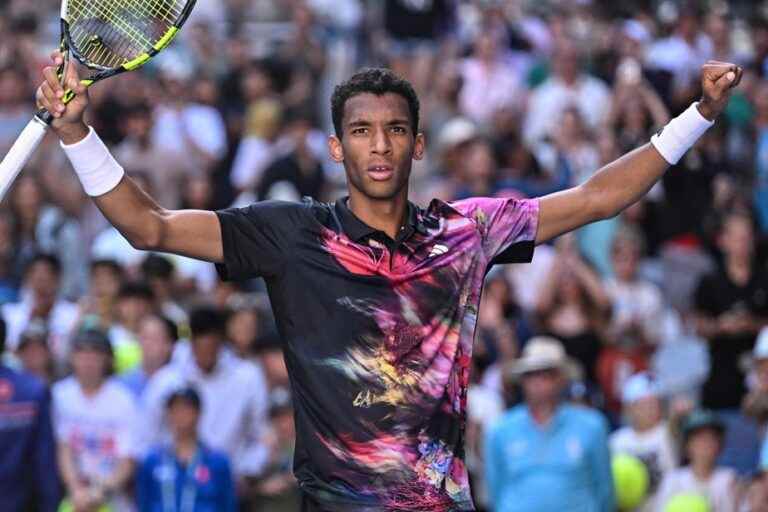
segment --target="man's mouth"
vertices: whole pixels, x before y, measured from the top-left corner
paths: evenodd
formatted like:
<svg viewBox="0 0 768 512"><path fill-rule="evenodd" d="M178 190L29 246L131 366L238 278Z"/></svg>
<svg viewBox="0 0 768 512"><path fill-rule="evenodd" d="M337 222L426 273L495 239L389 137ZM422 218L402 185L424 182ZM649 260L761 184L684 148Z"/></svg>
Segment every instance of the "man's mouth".
<svg viewBox="0 0 768 512"><path fill-rule="evenodd" d="M368 167L367 172L370 178L375 181L384 181L388 180L393 176L394 172L393 167L385 165L376 165Z"/></svg>

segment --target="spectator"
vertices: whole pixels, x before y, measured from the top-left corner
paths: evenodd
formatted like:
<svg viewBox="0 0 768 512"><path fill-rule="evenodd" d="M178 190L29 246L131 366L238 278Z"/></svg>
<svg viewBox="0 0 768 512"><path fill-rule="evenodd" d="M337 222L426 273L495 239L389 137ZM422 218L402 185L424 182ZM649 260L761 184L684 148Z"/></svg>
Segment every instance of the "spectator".
<svg viewBox="0 0 768 512"><path fill-rule="evenodd" d="M44 323L49 333L48 341L57 365L63 366L69 352L69 338L77 320L77 305L59 297L60 288L61 266L57 257L47 254L37 254L29 261L24 274L23 288L21 302L2 305L2 315L8 327L8 346L14 351L17 347L21 334L33 319L38 319Z"/></svg>
<svg viewBox="0 0 768 512"><path fill-rule="evenodd" d="M141 264L142 279L149 285L155 302L154 309L160 312L177 324L187 324L187 314L176 299L177 290L176 281L176 274L174 264L169 257L153 254L149 254Z"/></svg>
<svg viewBox="0 0 768 512"><path fill-rule="evenodd" d="M136 434L139 419L134 399L125 388L110 377L112 361L112 347L105 334L95 329L79 332L73 339L72 363L73 375L55 384L53 388L53 405L59 465L69 501L76 510L87 510L108 504L116 512L130 512L132 508L127 486L132 477L138 448Z"/></svg>
<svg viewBox="0 0 768 512"><path fill-rule="evenodd" d="M16 350L16 355L19 360L24 371L36 376L48 386L53 383L55 375L55 366L48 342L48 332L42 322L38 320L33 320L21 334L19 344Z"/></svg>
<svg viewBox="0 0 768 512"><path fill-rule="evenodd" d="M0 359L0 451L2 458L0 465L0 501L4 510L15 512L34 510L41 512L57 512L61 493L61 488L57 472L53 469L56 463L56 448L51 420L51 403L50 394L44 382L31 374L16 371L4 365ZM5 324L0 318L0 356L5 351Z"/></svg>
<svg viewBox="0 0 768 512"><path fill-rule="evenodd" d="M756 425L742 416L739 409L746 391L745 376L739 363L744 354L753 348L758 330L763 326L768 315L768 277L765 270L758 265L754 255L753 225L751 219L743 214L732 212L723 219L722 226L717 242L723 254L723 261L715 272L702 278L696 292L697 324L700 335L706 339L713 364L709 376L702 389L702 403L706 407L718 410L723 420L727 422L729 432L725 442L724 458L744 473L755 470L758 435Z"/></svg>
<svg viewBox="0 0 768 512"><path fill-rule="evenodd" d="M512 373L521 379L525 403L515 407L503 416L489 434L485 446L486 474L493 511L502 512L541 510L574 510L578 509L611 512L615 509L607 436L607 425L603 417L595 411L562 403L561 396L567 382L568 359L562 346L556 339L539 337L529 340L520 359L511 366Z"/></svg>
<svg viewBox="0 0 768 512"><path fill-rule="evenodd" d="M288 390L284 389L280 392L272 394L270 408L271 429L268 438L268 443L270 447L270 456L268 464L261 478L254 483L251 492L253 496L250 510L254 512L265 510L272 512L293 512L300 509L300 497L298 485L292 471L295 446L295 432L293 408Z"/></svg>
<svg viewBox="0 0 768 512"><path fill-rule="evenodd" d="M170 362L174 344L178 337L178 330L176 325L166 317L156 314L148 314L141 319L138 330L138 338L141 349L141 365L120 376L120 380L133 394L140 404L143 400L144 392L149 381L160 369Z"/></svg>
<svg viewBox="0 0 768 512"><path fill-rule="evenodd" d="M598 276L587 265L580 257L574 245L574 239L565 237L557 242L557 257L540 291L536 309L540 330L561 340L568 355L580 363L589 382L596 383L596 362L603 344L603 336L609 312L610 304Z"/></svg>
<svg viewBox="0 0 768 512"><path fill-rule="evenodd" d="M144 460L138 472L137 479L138 508L140 512L162 512L172 510L186 510L198 512L233 512L238 510L228 456L210 449L199 439L198 430L202 405L200 396L194 388L188 387L173 391L167 398L165 412L172 439L171 444L154 448Z"/></svg>
<svg viewBox="0 0 768 512"><path fill-rule="evenodd" d="M313 125L312 113L293 110L287 110L285 114L284 125L285 138L289 140L293 148L289 154L276 160L266 168L256 190L256 196L261 200L271 199L298 200L306 196L321 200L324 196L326 183L325 172L322 165L309 145L309 138Z"/></svg>
<svg viewBox="0 0 768 512"><path fill-rule="evenodd" d="M645 512L655 511L655 495L664 476L674 470L678 464L677 455L669 425L664 419L660 393L656 381L647 373L639 373L632 376L624 385L622 392L622 398L629 425L620 428L610 436L611 453L633 455L644 463L649 473L649 485L647 497L641 510Z"/></svg>
<svg viewBox="0 0 768 512"><path fill-rule="evenodd" d="M243 361L223 349L225 326L223 315L216 309L205 307L196 310L190 315L191 344L191 358L180 357L178 361L160 370L149 382L146 392L146 406L145 441L152 445L167 439L167 433L162 423L163 410L166 398L172 391L182 385L191 384L199 390L204 404L200 421L200 439L210 448L224 452L229 456L238 487L242 488L246 477L257 477L264 469L268 456L268 450L264 443L268 402L267 387L263 374L258 366Z"/></svg>
<svg viewBox="0 0 768 512"><path fill-rule="evenodd" d="M713 412L706 410L698 410L693 412L685 419L682 430L684 451L687 465L668 474L662 482L658 497L658 503L661 510L676 496L683 494L699 495L705 498L712 510L718 512L734 512L736 508L736 473L731 469L716 466L716 460L723 447L725 425Z"/></svg>
<svg viewBox="0 0 768 512"><path fill-rule="evenodd" d="M749 366L751 370L748 380L751 385L749 391L743 400L742 405L743 412L757 421L761 428L762 433L765 434L765 430L768 425L768 327L764 327L760 332L751 355Z"/></svg>
<svg viewBox="0 0 768 512"><path fill-rule="evenodd" d="M91 262L90 271L90 288L88 294L80 299L79 304L81 321L86 322L91 326L106 330L116 321L116 307L117 299L124 277L124 270L117 261L106 259L96 259Z"/></svg>
<svg viewBox="0 0 768 512"><path fill-rule="evenodd" d="M531 93L527 116L523 125L524 139L530 144L554 135L564 113L567 108L576 108L588 128L593 129L605 120L610 102L610 93L606 85L600 80L580 70L580 56L576 44L572 41L562 41L558 46L552 59L553 75Z"/></svg>
<svg viewBox="0 0 768 512"><path fill-rule="evenodd" d="M613 263L614 277L605 280L604 284L606 293L612 305L612 316L607 332L609 344L601 353L598 363L598 378L606 397L606 407L612 414L619 414L621 409L621 388L625 380L633 374L647 369L649 365L649 355L660 339L661 318L664 311L661 293L655 285L639 276L639 264L644 248L642 236L636 230L626 227L617 233L612 244L611 258Z"/></svg>

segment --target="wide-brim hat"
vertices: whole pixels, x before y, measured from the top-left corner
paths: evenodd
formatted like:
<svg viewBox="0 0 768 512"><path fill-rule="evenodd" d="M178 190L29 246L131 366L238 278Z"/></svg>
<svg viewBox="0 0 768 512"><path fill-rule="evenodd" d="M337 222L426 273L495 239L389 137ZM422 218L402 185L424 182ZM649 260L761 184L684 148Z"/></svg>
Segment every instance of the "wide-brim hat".
<svg viewBox="0 0 768 512"><path fill-rule="evenodd" d="M517 359L509 363L505 372L508 378L516 380L529 373L553 369L562 371L565 376L572 380L579 380L584 375L578 363L567 355L561 342L554 337L544 336L537 336L530 339L525 346L522 355Z"/></svg>

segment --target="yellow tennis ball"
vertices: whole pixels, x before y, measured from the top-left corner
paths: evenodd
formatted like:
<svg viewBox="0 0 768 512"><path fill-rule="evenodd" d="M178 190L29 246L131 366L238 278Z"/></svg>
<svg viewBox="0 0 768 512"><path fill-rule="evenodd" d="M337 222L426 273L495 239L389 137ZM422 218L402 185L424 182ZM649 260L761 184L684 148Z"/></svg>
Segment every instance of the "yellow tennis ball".
<svg viewBox="0 0 768 512"><path fill-rule="evenodd" d="M666 512L710 512L711 510L708 500L703 496L696 494L678 494L668 501L663 511Z"/></svg>
<svg viewBox="0 0 768 512"><path fill-rule="evenodd" d="M140 345L135 342L127 342L119 345L114 352L114 368L116 373L121 374L131 370L138 366L141 362L142 358L142 351Z"/></svg>
<svg viewBox="0 0 768 512"><path fill-rule="evenodd" d="M634 456L626 454L618 454L612 457L612 470L617 504L620 510L631 510L641 505L647 496L649 483L649 476L647 468L643 462L638 458Z"/></svg>

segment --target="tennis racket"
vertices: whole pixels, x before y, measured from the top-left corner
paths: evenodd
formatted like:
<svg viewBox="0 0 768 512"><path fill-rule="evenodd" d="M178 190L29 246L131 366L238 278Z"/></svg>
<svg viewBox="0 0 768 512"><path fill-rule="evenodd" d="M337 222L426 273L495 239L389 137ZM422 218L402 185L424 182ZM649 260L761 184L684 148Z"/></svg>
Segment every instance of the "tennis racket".
<svg viewBox="0 0 768 512"><path fill-rule="evenodd" d="M60 80L65 74L69 59L73 57L93 73L80 82L87 88L97 82L124 72L138 69L171 43L190 14L196 0L63 0L61 8L61 52L64 56L64 61L57 71ZM54 118L46 109L40 109L20 135L0 164L0 199L1 201L42 140ZM68 104L75 96L72 90L66 90L62 102Z"/></svg>

